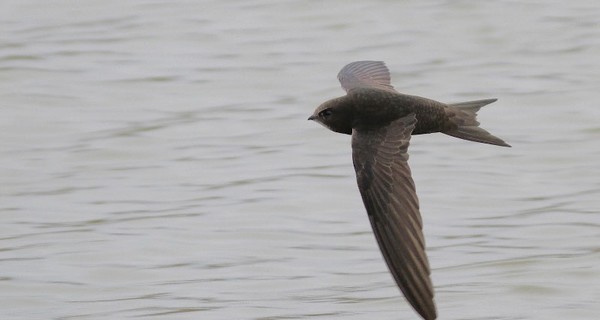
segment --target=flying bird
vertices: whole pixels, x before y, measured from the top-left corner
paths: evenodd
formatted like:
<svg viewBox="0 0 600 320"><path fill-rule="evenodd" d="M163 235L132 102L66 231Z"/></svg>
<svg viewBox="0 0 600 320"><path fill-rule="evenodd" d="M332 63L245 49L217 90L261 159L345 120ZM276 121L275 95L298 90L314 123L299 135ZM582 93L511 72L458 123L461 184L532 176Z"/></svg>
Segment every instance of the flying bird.
<svg viewBox="0 0 600 320"><path fill-rule="evenodd" d="M496 99L489 99L448 104L417 96L402 94L393 88L388 68L380 61L357 61L346 65L338 74L339 81L347 94L327 101L319 106L308 119L316 121L334 132L352 135L352 157L358 185L375 237L389 269L398 286L411 306L426 320L436 319L437 315L428 259L426 253L418 200L408 161L408 149L411 135L440 132L461 139L507 147L511 146L480 127L475 115L481 107L496 101Z"/></svg>

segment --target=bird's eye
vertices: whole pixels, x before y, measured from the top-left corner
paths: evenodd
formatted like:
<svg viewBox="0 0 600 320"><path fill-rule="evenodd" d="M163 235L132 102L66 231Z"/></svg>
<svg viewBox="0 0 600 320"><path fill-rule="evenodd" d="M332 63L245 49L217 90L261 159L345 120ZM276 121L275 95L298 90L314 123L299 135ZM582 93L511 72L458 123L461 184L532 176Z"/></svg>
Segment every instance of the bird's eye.
<svg viewBox="0 0 600 320"><path fill-rule="evenodd" d="M322 111L318 114L323 118L325 118L325 119L329 117L332 113L331 109L326 109Z"/></svg>

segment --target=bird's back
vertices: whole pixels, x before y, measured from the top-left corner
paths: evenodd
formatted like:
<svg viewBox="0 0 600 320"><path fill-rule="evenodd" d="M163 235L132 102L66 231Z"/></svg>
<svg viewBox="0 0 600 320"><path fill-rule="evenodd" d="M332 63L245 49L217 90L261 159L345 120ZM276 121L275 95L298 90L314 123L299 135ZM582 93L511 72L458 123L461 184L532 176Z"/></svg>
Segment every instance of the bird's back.
<svg viewBox="0 0 600 320"><path fill-rule="evenodd" d="M362 89L351 90L348 94L355 103L355 118L358 123L354 126L367 128L384 126L395 120L413 113L417 116L417 124L412 134L421 134L445 131L451 129L454 125L449 119L446 111L448 108L445 104L426 98L370 88L360 88Z"/></svg>

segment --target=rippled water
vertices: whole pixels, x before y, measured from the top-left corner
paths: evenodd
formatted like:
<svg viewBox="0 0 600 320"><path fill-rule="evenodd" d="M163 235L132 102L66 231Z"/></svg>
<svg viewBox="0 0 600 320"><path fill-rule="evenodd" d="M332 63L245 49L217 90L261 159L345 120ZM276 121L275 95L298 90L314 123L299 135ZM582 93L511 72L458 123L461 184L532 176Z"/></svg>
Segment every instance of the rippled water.
<svg viewBox="0 0 600 320"><path fill-rule="evenodd" d="M466 142L442 135L414 136L411 147L411 164L420 197L440 319L597 319L600 314L600 164L600 5L595 1L326 1L59 1L7 0L0 3L0 173L1 185L0 314L3 319L115 319L134 318L181 319L413 319L417 317L399 293L379 253L355 185L348 137L334 134L305 119L323 100L343 94L334 76L349 61L371 59L387 61L397 90L449 102L492 97L501 99L480 113L482 125L514 146L508 149Z"/></svg>

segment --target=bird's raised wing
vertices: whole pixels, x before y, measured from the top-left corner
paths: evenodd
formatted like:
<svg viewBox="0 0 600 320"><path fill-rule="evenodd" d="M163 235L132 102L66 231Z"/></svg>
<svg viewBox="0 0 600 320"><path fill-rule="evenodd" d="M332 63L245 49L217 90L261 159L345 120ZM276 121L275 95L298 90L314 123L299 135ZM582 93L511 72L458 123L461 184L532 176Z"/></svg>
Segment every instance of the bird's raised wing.
<svg viewBox="0 0 600 320"><path fill-rule="evenodd" d="M342 68L338 74L338 78L343 89L347 92L355 88L373 88L396 92L390 82L391 79L389 71L385 64L381 61L357 61L349 64Z"/></svg>
<svg viewBox="0 0 600 320"><path fill-rule="evenodd" d="M397 284L413 308L426 320L436 319L436 309L433 299L434 295L422 229L422 222L415 187L407 161L408 157L407 151L411 134L417 121L414 113L392 122L389 126L366 132L353 130L352 137L353 161L357 177L358 186L380 249Z"/></svg>

